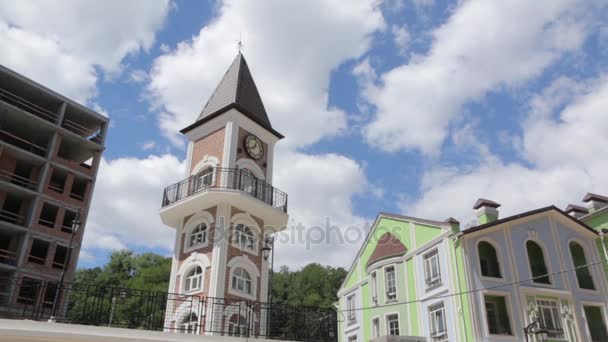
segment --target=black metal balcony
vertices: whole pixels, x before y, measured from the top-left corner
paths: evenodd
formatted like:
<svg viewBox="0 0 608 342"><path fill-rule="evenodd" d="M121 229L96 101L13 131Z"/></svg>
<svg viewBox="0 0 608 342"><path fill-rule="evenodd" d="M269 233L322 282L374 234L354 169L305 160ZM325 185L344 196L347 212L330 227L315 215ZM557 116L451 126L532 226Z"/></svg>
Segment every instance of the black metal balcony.
<svg viewBox="0 0 608 342"><path fill-rule="evenodd" d="M276 188L262 180L255 177L249 170L229 168L213 168L189 177L164 189L162 207L170 205L188 197L207 190L222 189L235 190L243 192L266 203L271 206L287 212L288 197L286 193Z"/></svg>

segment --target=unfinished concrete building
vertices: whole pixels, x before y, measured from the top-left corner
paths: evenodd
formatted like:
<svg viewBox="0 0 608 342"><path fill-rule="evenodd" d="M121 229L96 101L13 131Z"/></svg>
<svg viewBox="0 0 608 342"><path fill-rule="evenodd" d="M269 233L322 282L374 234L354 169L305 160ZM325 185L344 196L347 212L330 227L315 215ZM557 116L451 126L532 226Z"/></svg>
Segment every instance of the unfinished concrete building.
<svg viewBox="0 0 608 342"><path fill-rule="evenodd" d="M65 267L67 281L72 279L77 261L97 171L104 145L109 119L0 65L0 306L16 308L19 303L26 304L41 303L45 306L52 306L56 285ZM73 222L79 209L81 210L80 227L74 234L73 251L66 263ZM34 286L14 286L18 283Z"/></svg>

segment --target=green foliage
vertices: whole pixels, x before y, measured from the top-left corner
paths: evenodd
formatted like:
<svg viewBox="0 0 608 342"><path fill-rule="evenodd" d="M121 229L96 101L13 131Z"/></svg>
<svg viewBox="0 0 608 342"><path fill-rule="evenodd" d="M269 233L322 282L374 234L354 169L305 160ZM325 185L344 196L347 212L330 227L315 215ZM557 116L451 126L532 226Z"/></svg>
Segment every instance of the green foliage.
<svg viewBox="0 0 608 342"><path fill-rule="evenodd" d="M280 303L301 306L310 306L327 308L332 307L337 300L337 292L347 273L346 269L320 265L315 263L312 263L297 271L290 271L287 266L282 266L279 272L273 274L272 287L272 299L273 303Z"/></svg>

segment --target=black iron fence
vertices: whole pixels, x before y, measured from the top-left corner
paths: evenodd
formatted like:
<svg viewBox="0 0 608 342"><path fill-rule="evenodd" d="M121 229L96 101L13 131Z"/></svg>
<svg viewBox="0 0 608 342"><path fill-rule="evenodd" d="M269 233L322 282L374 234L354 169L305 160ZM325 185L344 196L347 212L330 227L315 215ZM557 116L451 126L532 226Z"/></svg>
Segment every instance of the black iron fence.
<svg viewBox="0 0 608 342"><path fill-rule="evenodd" d="M227 168L210 168L165 188L163 197L162 206L164 207L203 191L215 189L226 189L242 191L268 204L287 213L287 194L262 180L255 177L252 173L245 169Z"/></svg>
<svg viewBox="0 0 608 342"><path fill-rule="evenodd" d="M337 315L334 309L295 306L280 304L273 304L247 300L218 298L125 288L74 283L65 283L58 292L57 283L27 279L20 282L0 282L0 311L0 316L4 318L27 319L45 321L50 318L55 295L59 293L55 318L57 322L101 326L195 334L214 334L227 336L250 337L302 341L323 341L332 342L337 340Z"/></svg>

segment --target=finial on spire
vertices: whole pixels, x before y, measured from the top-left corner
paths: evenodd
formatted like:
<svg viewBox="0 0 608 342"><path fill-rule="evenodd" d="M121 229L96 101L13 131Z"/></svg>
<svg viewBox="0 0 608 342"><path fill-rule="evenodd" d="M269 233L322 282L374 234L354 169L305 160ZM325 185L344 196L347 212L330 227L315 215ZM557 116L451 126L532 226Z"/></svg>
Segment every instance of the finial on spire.
<svg viewBox="0 0 608 342"><path fill-rule="evenodd" d="M242 54L242 52L244 45L242 42L241 32L239 35L239 39L237 43L237 46L238 54Z"/></svg>

